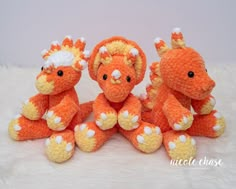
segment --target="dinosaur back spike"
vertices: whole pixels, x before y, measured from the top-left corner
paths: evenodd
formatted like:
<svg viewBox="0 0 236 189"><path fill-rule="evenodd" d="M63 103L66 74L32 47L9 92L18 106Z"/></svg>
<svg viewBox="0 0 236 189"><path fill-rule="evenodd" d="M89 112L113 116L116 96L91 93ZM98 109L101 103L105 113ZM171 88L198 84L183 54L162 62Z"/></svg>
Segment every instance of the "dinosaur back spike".
<svg viewBox="0 0 236 189"><path fill-rule="evenodd" d="M67 46L71 48L73 45L73 41L71 36L66 36L63 41L62 44L63 46Z"/></svg>
<svg viewBox="0 0 236 189"><path fill-rule="evenodd" d="M146 95L144 95L140 96L140 101L141 99L142 104L147 110L151 110L152 109L155 102L155 99L158 92L158 90L160 86L163 82L160 73L160 63L158 62L154 62L150 67L151 73L150 71L150 76L151 84L148 84L146 87Z"/></svg>
<svg viewBox="0 0 236 189"><path fill-rule="evenodd" d="M43 59L48 59L46 58L50 55L48 50L44 49L41 51L41 55Z"/></svg>
<svg viewBox="0 0 236 189"><path fill-rule="evenodd" d="M44 50L40 53L45 61L44 64L44 68L48 68L52 66L56 68L56 67L61 66L72 66L76 71L80 71L84 69L87 65L87 62L89 58L89 51L80 50L85 48L85 40L82 38L78 40L83 45L79 45L77 42L77 48L76 45L72 43L74 42L70 36L66 36L61 44L60 45L58 41L53 41L49 50Z"/></svg>
<svg viewBox="0 0 236 189"><path fill-rule="evenodd" d="M81 51L85 51L84 50L86 43L85 38L82 37L76 41L75 46L77 48Z"/></svg>
<svg viewBox="0 0 236 189"><path fill-rule="evenodd" d="M162 55L166 53L169 49L166 43L160 38L156 38L154 41L156 50L159 56L162 57Z"/></svg>
<svg viewBox="0 0 236 189"><path fill-rule="evenodd" d="M185 46L185 42L183 36L183 35L180 28L174 28L172 32L171 39L171 44L173 49L182 48L186 47Z"/></svg>
<svg viewBox="0 0 236 189"><path fill-rule="evenodd" d="M60 50L61 49L60 45L58 41L54 41L51 43L51 47L50 50L52 51L56 50Z"/></svg>
<svg viewBox="0 0 236 189"><path fill-rule="evenodd" d="M81 59L83 59L87 61L89 60L90 55L90 51L86 50L84 50L81 55Z"/></svg>

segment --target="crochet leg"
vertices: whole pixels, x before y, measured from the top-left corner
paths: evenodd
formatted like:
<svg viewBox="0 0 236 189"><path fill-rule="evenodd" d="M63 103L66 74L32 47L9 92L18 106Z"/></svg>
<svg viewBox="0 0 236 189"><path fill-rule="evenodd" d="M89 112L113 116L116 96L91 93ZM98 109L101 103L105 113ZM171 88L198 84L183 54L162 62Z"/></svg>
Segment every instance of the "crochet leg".
<svg viewBox="0 0 236 189"><path fill-rule="evenodd" d="M77 121L78 121L77 124L80 124L81 123L89 116L93 109L93 101L89 101L91 102L87 102L79 105L79 109Z"/></svg>
<svg viewBox="0 0 236 189"><path fill-rule="evenodd" d="M173 130L185 130L191 127L193 120L193 116L191 112L186 108L182 106L182 104L178 101L174 95L169 95L163 106L163 111L169 123Z"/></svg>
<svg viewBox="0 0 236 189"><path fill-rule="evenodd" d="M79 105L79 110L73 118L71 122L67 128L67 129L74 130L75 126L79 124L83 123L84 120L86 120L86 118L90 115L92 111L92 107L93 103L91 100L90 102L84 103Z"/></svg>
<svg viewBox="0 0 236 189"><path fill-rule="evenodd" d="M30 120L37 120L41 119L45 112L48 108L48 96L46 95L38 94L34 96L25 101L22 108L22 115Z"/></svg>
<svg viewBox="0 0 236 189"><path fill-rule="evenodd" d="M60 103L55 106L51 107L48 111L46 116L47 124L49 128L55 131L61 131L68 127L74 116L75 116L79 109L79 107L75 101L68 95L64 97Z"/></svg>
<svg viewBox="0 0 236 189"><path fill-rule="evenodd" d="M101 93L95 100L93 106L93 111L95 119L96 124L99 128L103 130L107 130L113 128L117 123L117 114L116 110L112 107L106 98L104 94Z"/></svg>
<svg viewBox="0 0 236 189"><path fill-rule="evenodd" d="M215 110L210 113L211 114L205 115L194 115L194 120L192 125L187 131L188 134L197 136L216 137L217 137L223 134L226 126L225 120L223 116Z"/></svg>
<svg viewBox="0 0 236 189"><path fill-rule="evenodd" d="M61 163L66 161L72 157L74 153L75 144L74 133L73 131L69 130L65 130L60 132L55 132L50 138L46 139L46 154L49 160L50 160L57 163Z"/></svg>
<svg viewBox="0 0 236 189"><path fill-rule="evenodd" d="M20 140L18 141L25 140L33 139L44 138L49 137L52 133L52 131L48 128L45 120L41 119L34 121L28 119L23 116L20 115L14 119L9 123L8 131L11 138L15 140Z"/></svg>
<svg viewBox="0 0 236 189"><path fill-rule="evenodd" d="M183 131L181 131L177 132L172 130L165 133L164 134L164 145L167 152L171 159L176 160L189 160L190 158L194 158L196 154L196 143L194 139Z"/></svg>
<svg viewBox="0 0 236 189"><path fill-rule="evenodd" d="M125 130L121 128L119 129L120 133L126 137L134 146L136 148L141 151L145 153L151 153L155 151L161 146L162 142L162 134L159 127L153 125L149 123L141 121L141 123L140 125L137 129L130 131Z"/></svg>
<svg viewBox="0 0 236 189"><path fill-rule="evenodd" d="M79 125L78 124L75 128L75 137L76 143L81 150L88 152L96 151L98 149L115 133L117 132L117 128L115 127L112 128L107 130L102 130L93 122L89 122Z"/></svg>
<svg viewBox="0 0 236 189"><path fill-rule="evenodd" d="M206 115L210 113L213 109L216 103L215 98L211 95L209 95L209 96L202 100L193 100L192 98L191 103L191 104L193 108L196 113L202 115Z"/></svg>
<svg viewBox="0 0 236 189"><path fill-rule="evenodd" d="M147 112L142 112L141 117L143 121L151 123L153 122L152 113L151 111L145 111Z"/></svg>
<svg viewBox="0 0 236 189"><path fill-rule="evenodd" d="M138 128L141 122L141 103L138 98L131 94L130 94L125 101L123 106L120 110L118 114L118 122L120 126L121 127L126 130L133 130L137 128Z"/></svg>

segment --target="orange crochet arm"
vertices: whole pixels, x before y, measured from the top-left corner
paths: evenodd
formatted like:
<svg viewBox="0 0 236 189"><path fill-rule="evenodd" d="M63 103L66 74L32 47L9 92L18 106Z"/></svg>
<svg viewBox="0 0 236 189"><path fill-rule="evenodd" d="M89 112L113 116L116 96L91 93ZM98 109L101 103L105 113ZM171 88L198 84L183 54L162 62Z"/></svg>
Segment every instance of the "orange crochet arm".
<svg viewBox="0 0 236 189"><path fill-rule="evenodd" d="M192 99L191 104L195 112L201 115L205 115L210 113L210 111L211 113L214 107L216 102L214 97L211 95L209 95L209 96L202 100L193 100Z"/></svg>
<svg viewBox="0 0 236 189"><path fill-rule="evenodd" d="M170 126L175 130L185 130L189 128L192 124L193 120L193 116L191 112L186 108L182 106L180 102L176 99L174 95L170 94L169 94L167 99L164 104L163 109L163 111L168 121Z"/></svg>
<svg viewBox="0 0 236 189"><path fill-rule="evenodd" d="M96 124L100 129L105 130L112 128L116 125L117 121L117 113L115 109L111 107L110 103L107 100L104 94L102 93L98 95L98 96L94 102L93 106L93 110L96 122Z"/></svg>
<svg viewBox="0 0 236 189"><path fill-rule="evenodd" d="M38 120L43 116L45 112L48 108L48 101L49 99L47 95L38 94L34 96L25 101L22 108L22 115L30 120Z"/></svg>
<svg viewBox="0 0 236 189"><path fill-rule="evenodd" d="M120 127L121 127L126 130L130 130L135 129L139 126L141 119L141 103L137 97L136 97L132 94L130 94L126 100L123 106L123 108L119 111L118 120Z"/></svg>
<svg viewBox="0 0 236 189"><path fill-rule="evenodd" d="M68 95L64 97L60 103L53 107L49 109L48 113L47 111L46 119L48 127L53 130L58 131L64 130L69 124L79 109L79 107L72 98Z"/></svg>

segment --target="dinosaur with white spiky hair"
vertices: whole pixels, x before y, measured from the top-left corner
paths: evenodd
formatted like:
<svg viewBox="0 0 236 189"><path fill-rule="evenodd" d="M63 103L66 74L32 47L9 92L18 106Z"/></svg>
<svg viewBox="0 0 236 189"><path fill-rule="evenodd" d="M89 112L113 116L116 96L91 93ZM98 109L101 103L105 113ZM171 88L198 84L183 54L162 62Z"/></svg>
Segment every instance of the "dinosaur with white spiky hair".
<svg viewBox="0 0 236 189"><path fill-rule="evenodd" d="M71 158L74 152L75 145L74 130L75 125L82 122L90 113L92 110L92 102L85 103L80 105L75 88L74 87L79 81L81 77L81 71L86 67L89 56L89 52L84 49L86 44L84 38L79 39L74 43L70 36L66 36L61 45L56 41L52 41L50 50L43 50L41 54L45 61L40 73L37 75L35 86L40 93L28 99L23 105L21 115L18 116L9 123L9 135L15 140L19 141L49 137L46 141L46 153L49 159L55 162L61 163Z"/></svg>

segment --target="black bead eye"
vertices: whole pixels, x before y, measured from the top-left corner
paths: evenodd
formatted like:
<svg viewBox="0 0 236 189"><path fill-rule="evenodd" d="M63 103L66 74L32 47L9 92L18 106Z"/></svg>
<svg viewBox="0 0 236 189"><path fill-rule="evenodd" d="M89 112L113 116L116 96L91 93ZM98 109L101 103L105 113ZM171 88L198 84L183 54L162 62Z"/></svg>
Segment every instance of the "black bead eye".
<svg viewBox="0 0 236 189"><path fill-rule="evenodd" d="M44 67L42 65L41 70L42 71L43 71Z"/></svg>
<svg viewBox="0 0 236 189"><path fill-rule="evenodd" d="M107 74L104 74L103 76L103 80L106 80L107 78Z"/></svg>
<svg viewBox="0 0 236 189"><path fill-rule="evenodd" d="M207 69L204 70L207 72Z"/></svg>
<svg viewBox="0 0 236 189"><path fill-rule="evenodd" d="M57 73L57 75L61 77L62 75L63 77L63 71L61 70L60 69Z"/></svg>
<svg viewBox="0 0 236 189"><path fill-rule="evenodd" d="M194 72L190 71L188 73L188 77L193 78L194 76Z"/></svg>
<svg viewBox="0 0 236 189"><path fill-rule="evenodd" d="M130 76L127 76L126 78L127 82L130 82L131 80Z"/></svg>

